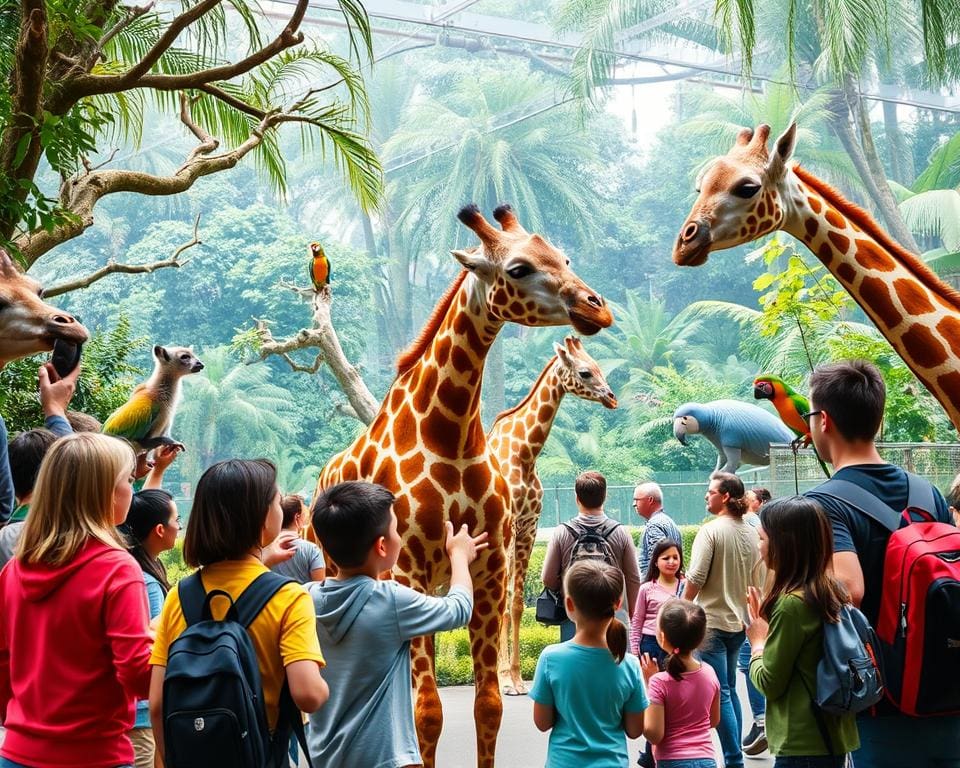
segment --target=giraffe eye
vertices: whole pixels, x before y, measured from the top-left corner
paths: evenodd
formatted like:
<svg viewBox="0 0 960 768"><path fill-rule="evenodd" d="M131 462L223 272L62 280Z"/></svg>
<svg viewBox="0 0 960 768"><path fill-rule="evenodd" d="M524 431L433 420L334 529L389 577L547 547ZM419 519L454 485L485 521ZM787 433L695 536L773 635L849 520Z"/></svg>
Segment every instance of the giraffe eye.
<svg viewBox="0 0 960 768"><path fill-rule="evenodd" d="M519 264L507 270L507 274L513 279L521 279L533 273L534 272L533 268L525 264Z"/></svg>
<svg viewBox="0 0 960 768"><path fill-rule="evenodd" d="M580 378L586 381L591 380L593 376L592 372L588 371L589 370L579 371Z"/></svg>
<svg viewBox="0 0 960 768"><path fill-rule="evenodd" d="M749 181L739 183L732 191L732 194L737 197L744 199L750 199L758 193L761 187L757 183Z"/></svg>

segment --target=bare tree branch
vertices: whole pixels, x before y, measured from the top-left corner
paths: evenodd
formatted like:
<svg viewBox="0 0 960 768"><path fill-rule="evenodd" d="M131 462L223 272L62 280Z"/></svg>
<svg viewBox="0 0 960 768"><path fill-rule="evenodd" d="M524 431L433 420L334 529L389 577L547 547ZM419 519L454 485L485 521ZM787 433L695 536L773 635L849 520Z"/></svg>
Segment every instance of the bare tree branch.
<svg viewBox="0 0 960 768"><path fill-rule="evenodd" d="M118 81L124 84L134 83L149 71L176 40L183 30L198 20L222 2L222 0L202 0L183 13L175 17L156 43L139 61L126 72L116 77Z"/></svg>
<svg viewBox="0 0 960 768"><path fill-rule="evenodd" d="M231 79L247 73L285 50L301 43L305 37L299 29L310 0L299 0L288 23L276 38L259 50L236 62L186 74L147 73L162 53L162 49L152 60L151 56L171 34L173 23L149 54L129 71L119 75L96 75L84 74L70 80L64 85L64 94L58 108L62 109L65 103L73 103L86 96L120 92L136 88L152 88L166 91L198 88L203 85ZM205 0L175 19L173 24L201 8L206 12L222 0ZM174 41L170 40L163 49L167 48ZM193 15L198 19L203 13Z"/></svg>
<svg viewBox="0 0 960 768"><path fill-rule="evenodd" d="M105 32L87 59L87 65L88 69L92 67L102 55L107 44L120 32L131 24L138 18L153 9L155 2L152 0L143 6L137 6L125 8L125 16Z"/></svg>
<svg viewBox="0 0 960 768"><path fill-rule="evenodd" d="M84 277L69 281L44 291L44 298L50 298L87 287L111 274L137 274L150 273L163 268L179 268L188 263L189 259L181 261L180 256L187 250L202 243L198 235L200 213L195 220L193 236L192 240L178 247L169 258L147 264L135 265L119 264L111 260L102 268Z"/></svg>
<svg viewBox="0 0 960 768"><path fill-rule="evenodd" d="M210 95L242 112L258 119L262 119L266 115L265 111L248 104L241 99L235 97L216 86L209 84L205 84L198 87L197 89Z"/></svg>
<svg viewBox="0 0 960 768"><path fill-rule="evenodd" d="M312 374L317 372L322 364L326 363L348 400L353 411L352 415L366 425L371 423L380 407L379 402L373 397L358 371L346 358L331 320L332 293L329 286L325 286L318 291L302 288L282 281L280 286L293 291L303 298L309 298L312 302L312 328L302 329L288 339L276 340L268 326L268 320L256 320L256 330L260 337L259 361L274 355L281 357L294 370ZM290 355L292 351L317 347L320 351L311 367L294 362Z"/></svg>
<svg viewBox="0 0 960 768"><path fill-rule="evenodd" d="M91 165L89 159L85 156L81 156L81 163L88 174L101 168L109 164L114 158L119 151L119 147L114 147L107 159L96 165Z"/></svg>

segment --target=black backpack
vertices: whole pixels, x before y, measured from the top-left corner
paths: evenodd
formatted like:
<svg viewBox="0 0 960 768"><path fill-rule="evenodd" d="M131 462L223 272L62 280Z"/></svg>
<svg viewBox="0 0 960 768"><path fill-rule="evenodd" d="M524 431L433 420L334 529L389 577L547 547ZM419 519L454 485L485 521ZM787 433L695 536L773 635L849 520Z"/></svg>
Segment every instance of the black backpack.
<svg viewBox="0 0 960 768"><path fill-rule="evenodd" d="M286 584L296 582L272 572L260 574L235 601L223 590L204 591L200 571L183 579L178 586L178 593L187 628L170 644L163 686L163 726L166 768L208 768L212 765L228 765L232 768L279 768L287 765L287 750L291 733L295 733L309 761L302 721L285 682L280 699L280 715L276 731L272 738L268 727L257 655L247 629L276 593ZM230 600L230 608L222 621L213 619L210 607L211 599L218 596Z"/></svg>
<svg viewBox="0 0 960 768"><path fill-rule="evenodd" d="M574 538L574 543L571 551L570 560L571 565L577 561L589 559L599 559L616 568L620 569L620 561L609 542L609 537L621 524L613 520L608 519L597 525L593 526L584 524L578 520L563 524Z"/></svg>

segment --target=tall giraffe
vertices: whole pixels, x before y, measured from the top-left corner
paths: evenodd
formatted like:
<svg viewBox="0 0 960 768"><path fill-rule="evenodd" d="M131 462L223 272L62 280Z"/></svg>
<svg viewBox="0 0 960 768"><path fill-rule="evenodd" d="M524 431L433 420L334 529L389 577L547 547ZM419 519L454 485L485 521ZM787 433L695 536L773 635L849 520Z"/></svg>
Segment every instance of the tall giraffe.
<svg viewBox="0 0 960 768"><path fill-rule="evenodd" d="M549 435L563 396L569 393L586 400L598 402L611 409L617 408L617 399L596 363L576 337L567 336L563 345L555 344L555 356L551 358L525 398L517 405L499 415L486 435L490 449L498 461L501 474L506 478L511 497L513 517L513 540L507 551L507 583L510 610L501 630L499 677L502 690L512 696L528 692L520 671L519 629L524 607L524 585L542 508L543 490L535 465Z"/></svg>
<svg viewBox="0 0 960 768"><path fill-rule="evenodd" d="M44 302L42 298L43 292L40 284L20 271L7 252L0 248L0 370L7 362L40 352L52 350L55 341L61 340L77 344L85 342L89 333L72 315Z"/></svg>
<svg viewBox="0 0 960 768"><path fill-rule="evenodd" d="M488 531L489 545L471 566L475 589L475 605L469 628L476 687L475 716L479 767L493 767L502 707L497 675L498 646L505 599L506 550L511 534L510 499L507 485L488 446L480 418L480 389L484 363L490 347L505 321L537 326L571 324L578 332L589 335L612 324L613 318L603 299L574 274L567 258L538 235L525 232L508 205L493 211L503 231L491 227L474 205L461 210L457 217L479 237L480 247L451 252L465 269L444 294L417 340L399 357L397 376L371 425L350 447L330 460L320 475L318 490L344 480L365 480L381 484L393 492L402 546L394 574L398 580L428 594L449 583L450 571L444 548L444 523L449 519L457 529L465 523L473 534ZM417 729L425 766L432 766L443 721L434 672L432 639L426 638L412 644Z"/></svg>
<svg viewBox="0 0 960 768"><path fill-rule="evenodd" d="M796 140L796 124L792 124L775 142L773 153L768 152L769 125L742 129L732 150L708 164L698 177L698 197L673 249L673 261L679 265L698 266L706 261L711 250L736 246L780 229L803 241L858 303L912 371L944 408L956 428L960 429L960 293L940 280L919 258L899 245L862 209L843 198L840 193L791 160Z"/></svg>

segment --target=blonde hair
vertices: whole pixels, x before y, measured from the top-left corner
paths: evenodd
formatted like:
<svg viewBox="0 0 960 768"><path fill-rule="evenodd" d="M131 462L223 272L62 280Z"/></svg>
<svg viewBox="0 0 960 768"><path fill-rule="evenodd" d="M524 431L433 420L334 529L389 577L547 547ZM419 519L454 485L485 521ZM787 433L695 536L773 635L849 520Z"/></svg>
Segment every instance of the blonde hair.
<svg viewBox="0 0 960 768"><path fill-rule="evenodd" d="M113 507L114 489L120 475L133 472L135 456L129 444L115 438L95 433L77 433L58 440L48 451L41 465L28 515L15 552L16 558L23 562L60 566L72 560L91 537L113 547L125 549L115 526Z"/></svg>

